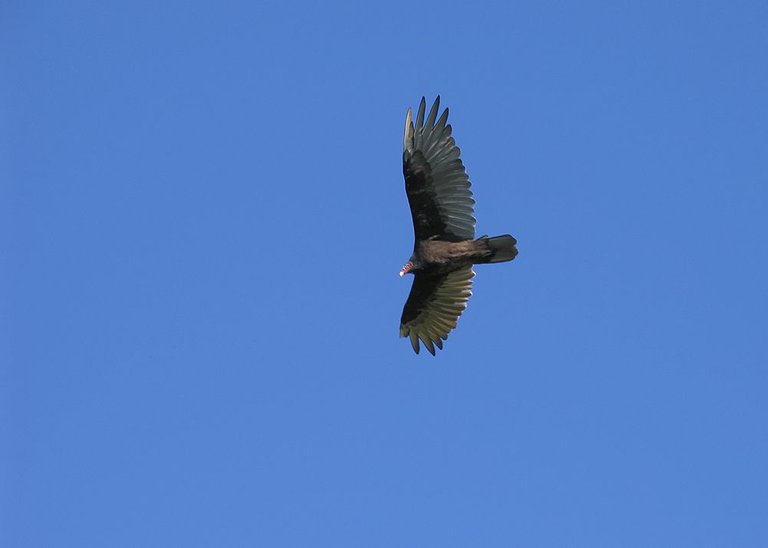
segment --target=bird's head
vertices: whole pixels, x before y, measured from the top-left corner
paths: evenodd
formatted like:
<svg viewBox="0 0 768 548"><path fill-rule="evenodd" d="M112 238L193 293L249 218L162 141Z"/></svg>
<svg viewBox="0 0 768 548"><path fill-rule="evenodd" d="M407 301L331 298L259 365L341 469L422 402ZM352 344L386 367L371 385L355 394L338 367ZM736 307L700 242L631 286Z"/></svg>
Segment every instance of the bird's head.
<svg viewBox="0 0 768 548"><path fill-rule="evenodd" d="M404 266L400 272L401 277L410 272L415 268L414 264L412 260L409 260Z"/></svg>

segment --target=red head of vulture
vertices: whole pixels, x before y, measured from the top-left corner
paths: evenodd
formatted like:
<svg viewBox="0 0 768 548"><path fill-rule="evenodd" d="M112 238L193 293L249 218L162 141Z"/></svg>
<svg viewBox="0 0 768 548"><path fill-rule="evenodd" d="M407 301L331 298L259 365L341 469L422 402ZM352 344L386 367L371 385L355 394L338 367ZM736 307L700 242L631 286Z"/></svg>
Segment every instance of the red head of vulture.
<svg viewBox="0 0 768 548"><path fill-rule="evenodd" d="M453 139L451 125L447 124L448 108L437 118L440 100L438 95L425 120L426 100L422 97L414 124L411 108L407 110L403 147L403 168L406 190L413 222L415 240L413 254L400 272L400 276L409 273L414 275L413 285L401 316L400 337L409 337L414 351L419 354L421 342L431 354L435 355L435 347L442 349L443 343L465 309L471 293L474 264L511 261L517 255L516 240L510 235L475 238L474 202L467 173L460 158L460 150Z"/></svg>

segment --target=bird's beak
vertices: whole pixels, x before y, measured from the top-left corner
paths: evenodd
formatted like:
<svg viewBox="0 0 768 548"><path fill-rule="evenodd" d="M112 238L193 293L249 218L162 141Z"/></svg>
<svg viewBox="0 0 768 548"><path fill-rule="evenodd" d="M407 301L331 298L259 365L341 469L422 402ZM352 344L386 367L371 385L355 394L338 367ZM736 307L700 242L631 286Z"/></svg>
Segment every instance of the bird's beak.
<svg viewBox="0 0 768 548"><path fill-rule="evenodd" d="M399 272L400 277L403 277L407 272L406 268L404 268Z"/></svg>
<svg viewBox="0 0 768 548"><path fill-rule="evenodd" d="M413 269L413 264L409 261L410 262L406 263L400 272L400 277L402 277Z"/></svg>

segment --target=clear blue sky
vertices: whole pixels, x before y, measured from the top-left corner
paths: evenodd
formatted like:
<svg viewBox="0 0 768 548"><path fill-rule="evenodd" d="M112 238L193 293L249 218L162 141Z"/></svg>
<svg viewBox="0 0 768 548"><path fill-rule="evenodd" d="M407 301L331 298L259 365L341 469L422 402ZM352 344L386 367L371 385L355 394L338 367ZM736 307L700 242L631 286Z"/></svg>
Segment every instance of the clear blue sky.
<svg viewBox="0 0 768 548"><path fill-rule="evenodd" d="M768 546L768 8L764 2L376 2L9 2L0 7L0 541L2 547L531 547ZM469 308L439 356L416 355L398 333L399 317L411 284L396 275L412 250L412 229L401 176L402 129L406 108L441 93L475 190L479 234L511 233L519 239L520 255L513 263L479 268Z"/></svg>

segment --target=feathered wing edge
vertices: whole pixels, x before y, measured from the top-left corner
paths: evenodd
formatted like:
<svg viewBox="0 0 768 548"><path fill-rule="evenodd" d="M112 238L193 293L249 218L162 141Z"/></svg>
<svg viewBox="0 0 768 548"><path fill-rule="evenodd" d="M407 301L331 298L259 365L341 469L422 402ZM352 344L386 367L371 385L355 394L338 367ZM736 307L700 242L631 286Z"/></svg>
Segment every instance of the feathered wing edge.
<svg viewBox="0 0 768 548"><path fill-rule="evenodd" d="M412 108L407 111L404 131L403 148L404 174L416 232L440 228L443 237L453 237L457 240L472 239L475 233L474 202L469 179L460 157L460 150L452 136L452 127L447 122L449 111L447 107L437 119L440 103L438 95L428 114L426 114L426 99L422 96L414 125ZM439 221L433 226L424 224L422 208L427 208L434 215L439 215ZM420 234L424 237L431 237L437 234Z"/></svg>
<svg viewBox="0 0 768 548"><path fill-rule="evenodd" d="M472 294L472 280L475 274L471 266L467 266L444 276L441 281L429 287L433 280L416 277L403 313L400 329L400 337L409 337L414 351L418 354L420 350L419 340L431 354L435 356L435 346L441 350L450 332L456 327L458 319L467 307L468 300Z"/></svg>

